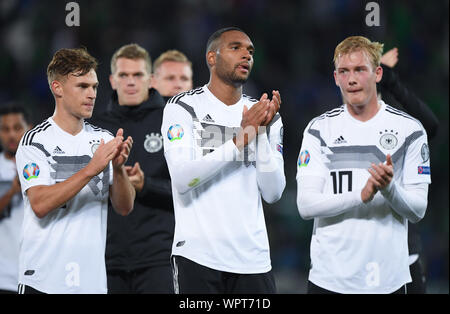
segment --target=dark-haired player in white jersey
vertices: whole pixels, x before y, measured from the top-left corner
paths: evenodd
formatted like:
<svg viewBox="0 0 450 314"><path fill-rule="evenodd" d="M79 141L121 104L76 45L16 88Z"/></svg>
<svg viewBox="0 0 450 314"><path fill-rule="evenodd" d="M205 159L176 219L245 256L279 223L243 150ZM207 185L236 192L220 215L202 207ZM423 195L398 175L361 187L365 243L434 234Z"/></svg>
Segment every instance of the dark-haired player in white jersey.
<svg viewBox="0 0 450 314"><path fill-rule="evenodd" d="M16 152L23 134L30 128L30 117L26 110L22 106L15 104L11 104L0 108L0 143L2 147L2 151L0 154L0 258L0 294L5 293L16 293L18 281L18 267L20 236L23 217L23 202L20 191L21 190L16 168L15 159Z"/></svg>
<svg viewBox="0 0 450 314"><path fill-rule="evenodd" d="M249 37L240 29L233 27L219 30L212 34L207 43L206 61L210 70L210 82L204 86L175 96L169 100L164 111L162 130L165 153L172 181L176 225L172 252L175 292L180 293L275 293L276 289L271 269L269 246L261 198L270 203L276 202L280 198L285 186L282 150L282 122L278 112L281 101L279 92L274 90L272 100L265 94L257 101L242 94L242 85L246 82L253 65L254 47Z"/></svg>
<svg viewBox="0 0 450 314"><path fill-rule="evenodd" d="M83 49L60 49L55 54L47 69L47 74L50 87L55 99L55 110L54 115L26 133L22 137L16 156L16 160L24 201L24 218L19 259L19 293L107 293L105 262L106 220L109 196L114 207L121 214L126 215L132 210L135 195L135 191L128 178L124 166L133 143L130 137L123 141L123 130L119 129L115 137L106 131L91 125L83 120L92 116L98 83L96 72L97 61Z"/></svg>
<svg viewBox="0 0 450 314"><path fill-rule="evenodd" d="M411 281L409 269L407 232L408 220L414 223L424 217L427 203L428 185L430 181L430 165L426 131L419 121L377 99L376 83L383 77L380 62L383 46L358 35L346 39L336 47L334 59L335 65L334 80L340 88L345 104L312 120L305 129L298 165L297 181L298 185L297 205L303 219L314 219L314 229L311 242L311 264L308 287L308 293L405 293L406 283Z"/></svg>

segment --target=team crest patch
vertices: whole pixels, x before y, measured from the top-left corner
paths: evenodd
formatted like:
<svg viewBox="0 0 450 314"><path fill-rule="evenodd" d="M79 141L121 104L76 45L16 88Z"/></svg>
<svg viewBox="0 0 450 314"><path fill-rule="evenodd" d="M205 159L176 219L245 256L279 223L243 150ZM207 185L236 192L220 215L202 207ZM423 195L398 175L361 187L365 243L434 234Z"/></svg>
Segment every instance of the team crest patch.
<svg viewBox="0 0 450 314"><path fill-rule="evenodd" d="M384 132L380 131L379 133L383 136L380 137L380 145L384 148L388 150L392 150L393 149L397 146L398 142L398 140L396 136L394 135L398 135L398 132L393 133L395 132L392 130L385 130Z"/></svg>
<svg viewBox="0 0 450 314"><path fill-rule="evenodd" d="M184 134L184 131L181 125L177 124L171 126L170 127L167 134L169 140L172 142L176 140L178 140L182 138Z"/></svg>
<svg viewBox="0 0 450 314"><path fill-rule="evenodd" d="M30 163L24 166L23 173L24 178L28 181L39 176L40 170L39 166L35 163Z"/></svg>
<svg viewBox="0 0 450 314"><path fill-rule="evenodd" d="M425 143L424 143L421 148L421 156L424 163L429 160L429 149L427 144Z"/></svg>
<svg viewBox="0 0 450 314"><path fill-rule="evenodd" d="M91 148L92 154L94 154L96 150L97 150L100 145L100 140L93 140L88 142L90 143L88 144L91 144Z"/></svg>
<svg viewBox="0 0 450 314"><path fill-rule="evenodd" d="M302 167L307 166L310 160L310 153L306 150L305 150L301 152L300 155L298 162L298 167Z"/></svg>
<svg viewBox="0 0 450 314"><path fill-rule="evenodd" d="M163 146L163 136L158 133L151 133L149 136L147 133L144 143L144 147L146 151L150 153L154 153L160 151Z"/></svg>

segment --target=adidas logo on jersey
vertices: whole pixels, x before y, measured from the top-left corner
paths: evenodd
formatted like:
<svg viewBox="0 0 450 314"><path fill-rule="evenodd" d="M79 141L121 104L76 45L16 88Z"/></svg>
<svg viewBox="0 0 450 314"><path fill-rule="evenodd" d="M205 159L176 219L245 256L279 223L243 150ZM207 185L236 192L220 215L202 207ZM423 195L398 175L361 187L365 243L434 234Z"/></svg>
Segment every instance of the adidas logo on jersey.
<svg viewBox="0 0 450 314"><path fill-rule="evenodd" d="M214 123L215 122L209 114L207 114L203 119L203 121L208 122Z"/></svg>
<svg viewBox="0 0 450 314"><path fill-rule="evenodd" d="M348 142L344 139L342 135L341 136L337 138L334 142L334 144L343 144Z"/></svg>
<svg viewBox="0 0 450 314"><path fill-rule="evenodd" d="M58 147L60 146L58 146L54 149L53 154L65 154L65 152L60 148Z"/></svg>

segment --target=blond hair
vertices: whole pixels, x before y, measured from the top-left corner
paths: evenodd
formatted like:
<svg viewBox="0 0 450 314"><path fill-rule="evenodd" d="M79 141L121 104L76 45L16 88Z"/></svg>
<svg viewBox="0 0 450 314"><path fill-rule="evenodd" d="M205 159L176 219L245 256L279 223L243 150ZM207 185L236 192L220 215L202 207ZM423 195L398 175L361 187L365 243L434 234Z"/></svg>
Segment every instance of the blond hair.
<svg viewBox="0 0 450 314"><path fill-rule="evenodd" d="M384 45L378 42L371 42L368 38L361 36L351 36L339 43L335 50L334 57L333 61L334 61L335 66L338 59L342 56L353 52L362 50L367 53L368 58L372 64L374 69L380 66L380 62L383 51L383 47Z"/></svg>
<svg viewBox="0 0 450 314"><path fill-rule="evenodd" d="M185 63L187 63L192 70L192 64L186 56L186 55L181 52L177 50L168 50L160 55L154 62L153 65L153 71L156 72L156 70L160 67L162 63L169 61Z"/></svg>
<svg viewBox="0 0 450 314"><path fill-rule="evenodd" d="M137 44L132 44L124 45L115 52L112 57L111 62L111 73L114 74L117 69L117 60L120 58L125 58L134 60L141 59L145 61L147 71L150 75L152 69L151 62L151 58L147 50Z"/></svg>

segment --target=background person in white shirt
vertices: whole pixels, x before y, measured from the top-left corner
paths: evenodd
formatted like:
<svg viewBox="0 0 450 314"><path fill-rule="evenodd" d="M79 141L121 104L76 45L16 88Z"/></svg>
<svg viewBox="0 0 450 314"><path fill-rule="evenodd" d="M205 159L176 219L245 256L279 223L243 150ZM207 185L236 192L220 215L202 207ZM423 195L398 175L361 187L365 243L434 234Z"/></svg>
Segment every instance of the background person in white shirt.
<svg viewBox="0 0 450 314"><path fill-rule="evenodd" d="M123 130L119 129L115 138L107 131L91 125L83 120L92 117L98 84L96 71L97 61L84 49L60 49L54 55L47 69L48 82L55 99L55 114L25 134L22 139L16 155L16 160L24 201L24 219L19 262L19 293L106 293L105 249L108 196L117 212L126 215L132 210L135 196L135 191L128 178L124 166L132 146L132 139L123 140Z"/></svg>
<svg viewBox="0 0 450 314"><path fill-rule="evenodd" d="M176 224L172 253L175 293L275 293L276 289L271 269L270 253L261 197L269 203L278 202L285 186L282 151L282 122L278 112L281 101L279 91L273 91L272 101L264 93L259 102L242 94L242 87L248 78L253 65L254 47L249 37L240 29L232 27L216 31L209 39L207 45L206 59L210 72L210 81L207 85L175 96L169 100L165 108L161 130L164 140L165 155L171 175Z"/></svg>
<svg viewBox="0 0 450 314"><path fill-rule="evenodd" d="M30 119L29 115L22 106L15 104L11 104L0 108L0 142L2 150L0 154L0 194L0 293L17 293L18 279L19 242L23 216L23 200L20 192L21 190L16 168L15 159L16 152L22 136L30 127Z"/></svg>
<svg viewBox="0 0 450 314"><path fill-rule="evenodd" d="M306 126L298 162L297 182L298 186L297 205L303 219L314 219L314 228L310 247L311 266L308 285L308 293L405 293L406 283L411 281L408 260L408 245L407 238L408 220L414 223L423 218L426 209L428 188L430 181L430 164L426 133L421 123L409 115L378 100L376 83L380 81L383 73L380 63L383 45L358 35L346 39L336 47L334 58L335 68L334 74L336 85L340 88L345 104L314 119Z"/></svg>

